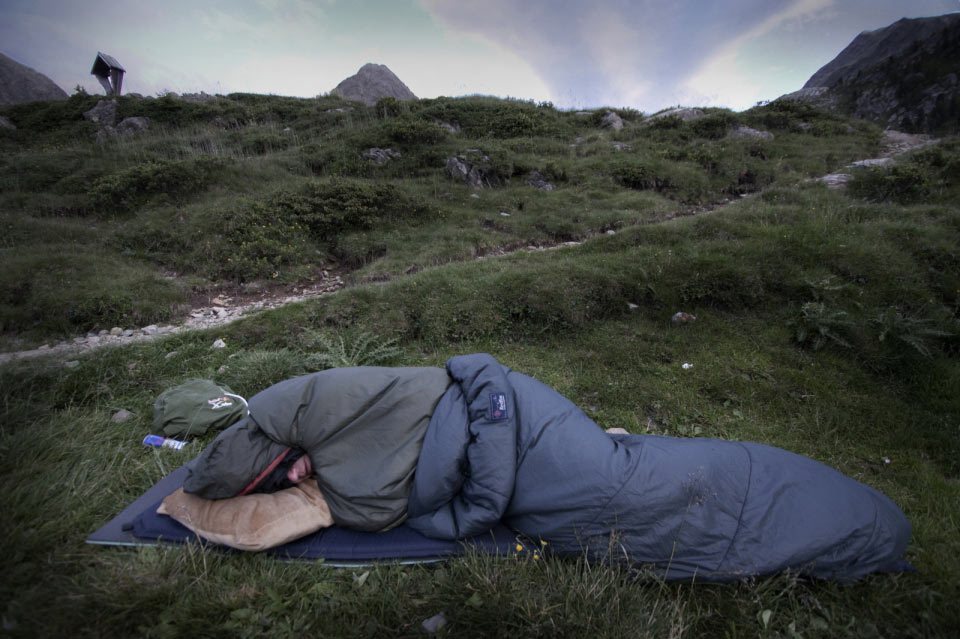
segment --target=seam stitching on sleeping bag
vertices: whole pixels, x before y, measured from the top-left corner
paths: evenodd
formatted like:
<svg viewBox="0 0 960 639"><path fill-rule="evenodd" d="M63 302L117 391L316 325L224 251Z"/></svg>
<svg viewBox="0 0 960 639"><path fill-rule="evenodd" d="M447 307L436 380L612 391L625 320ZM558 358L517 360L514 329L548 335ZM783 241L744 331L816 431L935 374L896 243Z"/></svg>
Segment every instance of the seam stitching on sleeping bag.
<svg viewBox="0 0 960 639"><path fill-rule="evenodd" d="M598 511L596 515L584 528L585 529L593 526L601 515L606 512L611 502L616 499L616 498L628 483L633 476L639 469L639 458L638 463L634 465L633 469L630 474L626 477L617 490L602 506ZM615 446L620 446L619 442L614 442Z"/></svg>
<svg viewBox="0 0 960 639"><path fill-rule="evenodd" d="M741 526L746 503L750 493L753 468L753 461L752 456L748 448L741 443L743 442L737 442L739 447L746 452L749 462L746 490L743 497L735 531L731 538L730 542L720 561L717 565L717 572L723 566L729 553L737 539Z"/></svg>

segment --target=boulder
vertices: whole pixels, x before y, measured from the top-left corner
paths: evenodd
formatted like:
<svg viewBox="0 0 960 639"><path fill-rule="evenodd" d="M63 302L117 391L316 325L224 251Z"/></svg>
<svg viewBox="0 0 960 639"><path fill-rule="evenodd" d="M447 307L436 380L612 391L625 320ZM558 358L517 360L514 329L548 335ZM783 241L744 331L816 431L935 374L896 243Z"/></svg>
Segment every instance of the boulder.
<svg viewBox="0 0 960 639"><path fill-rule="evenodd" d="M367 149L361 156L379 165L382 165L387 163L393 159L401 157L401 153L388 148L386 149L374 148Z"/></svg>
<svg viewBox="0 0 960 639"><path fill-rule="evenodd" d="M470 186L477 189L498 187L509 183L509 179L502 176L491 166L489 158L485 155L477 159L470 157L480 152L476 150L468 150L467 154L448 158L445 166L445 170L449 176Z"/></svg>
<svg viewBox="0 0 960 639"><path fill-rule="evenodd" d="M100 100L93 108L83 113L84 119L105 126L112 126L116 123L117 106L115 101L111 100Z"/></svg>
<svg viewBox="0 0 960 639"><path fill-rule="evenodd" d="M402 100L416 99L416 97L410 90L389 68L384 65L368 63L359 69L358 73L345 79L330 92L347 99L361 101L369 106L373 106L379 98L390 97Z"/></svg>
<svg viewBox="0 0 960 639"><path fill-rule="evenodd" d="M739 139L749 138L770 140L774 140L774 135L767 131L761 131L742 125L733 128L728 132L728 136L732 138Z"/></svg>
<svg viewBox="0 0 960 639"><path fill-rule="evenodd" d="M552 191L555 187L545 179L547 178L537 171L531 171L528 175L526 181L527 184L543 191Z"/></svg>
<svg viewBox="0 0 960 639"><path fill-rule="evenodd" d="M116 127L116 132L121 136L132 136L149 130L149 118L141 116L131 116L123 119Z"/></svg>
<svg viewBox="0 0 960 639"><path fill-rule="evenodd" d="M0 104L17 104L43 100L64 100L68 98L68 94L45 75L0 53Z"/></svg>
<svg viewBox="0 0 960 639"><path fill-rule="evenodd" d="M706 114L703 110L695 108L677 107L675 108L666 110L653 115L646 118L643 123L650 123L661 118L672 117L676 117L685 121L696 119L704 116Z"/></svg>
<svg viewBox="0 0 960 639"><path fill-rule="evenodd" d="M439 119L433 119L433 123L445 129L451 133L461 133L461 126L457 123L453 123L437 120Z"/></svg>
<svg viewBox="0 0 960 639"><path fill-rule="evenodd" d="M612 111L607 111L603 117L600 124L602 128L608 128L617 131L621 130L624 126L623 121L618 114Z"/></svg>

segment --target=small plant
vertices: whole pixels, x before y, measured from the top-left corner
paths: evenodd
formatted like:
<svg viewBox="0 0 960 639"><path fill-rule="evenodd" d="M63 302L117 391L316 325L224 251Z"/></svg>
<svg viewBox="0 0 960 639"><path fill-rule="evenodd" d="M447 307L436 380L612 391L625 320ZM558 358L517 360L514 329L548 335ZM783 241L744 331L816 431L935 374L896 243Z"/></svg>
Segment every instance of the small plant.
<svg viewBox="0 0 960 639"><path fill-rule="evenodd" d="M933 357L933 351L930 341L935 338L942 337L949 337L951 333L938 329L934 320L909 316L892 306L878 312L868 321L879 330L878 341L890 343L895 340L910 347L924 357L929 358Z"/></svg>
<svg viewBox="0 0 960 639"><path fill-rule="evenodd" d="M832 310L828 309L824 303L811 301L802 305L799 316L793 319L790 323L795 330L794 337L797 342L802 345L809 345L814 351L818 350L831 343L848 348L852 345L840 334L853 325L852 321L848 319L846 311Z"/></svg>
<svg viewBox="0 0 960 639"><path fill-rule="evenodd" d="M341 334L333 337L315 330L307 330L303 336L307 345L318 350L309 354L307 360L310 365L318 369L379 365L398 357L402 352L396 345L396 339L391 338L383 340L368 332L363 332L348 341Z"/></svg>

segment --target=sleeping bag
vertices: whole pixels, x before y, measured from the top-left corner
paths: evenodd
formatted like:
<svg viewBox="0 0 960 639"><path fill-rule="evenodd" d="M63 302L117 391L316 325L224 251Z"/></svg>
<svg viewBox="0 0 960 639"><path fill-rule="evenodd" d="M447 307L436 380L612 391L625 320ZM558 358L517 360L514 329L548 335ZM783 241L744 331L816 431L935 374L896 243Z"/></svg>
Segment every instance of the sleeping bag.
<svg viewBox="0 0 960 639"><path fill-rule="evenodd" d="M814 460L761 444L701 439L606 434L570 401L538 381L504 367L487 354L453 357L446 366L454 382L437 406L426 435L408 507L408 525L428 536L450 539L477 534L501 520L510 528L547 543L556 552L621 557L633 564L650 566L664 578L724 581L790 569L816 577L852 580L871 572L905 568L901 559L910 537L910 525L902 511L886 496Z"/></svg>
<svg viewBox="0 0 960 639"><path fill-rule="evenodd" d="M408 526L432 538L459 539L486 532L500 521L521 534L546 542L553 552L619 557L632 564L650 566L664 578L724 581L790 569L817 577L851 580L873 571L900 570L911 526L899 508L881 493L813 460L762 444L640 435L608 435L570 401L538 381L504 367L487 354L474 354L451 358L444 369L363 367L328 370L279 383L250 399L248 416L224 432L192 463L183 489L209 499L235 496L293 447L307 451L335 523L359 530L383 530L405 519Z"/></svg>

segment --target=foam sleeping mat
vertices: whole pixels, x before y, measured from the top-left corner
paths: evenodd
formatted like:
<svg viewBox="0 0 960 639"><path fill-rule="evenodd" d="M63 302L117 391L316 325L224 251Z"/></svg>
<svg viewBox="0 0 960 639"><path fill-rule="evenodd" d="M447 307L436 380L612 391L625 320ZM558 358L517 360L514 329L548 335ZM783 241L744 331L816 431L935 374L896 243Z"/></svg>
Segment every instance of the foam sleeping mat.
<svg viewBox="0 0 960 639"><path fill-rule="evenodd" d="M329 565L356 566L374 562L417 563L435 561L464 554L469 547L485 553L506 555L516 552L517 536L501 524L488 533L460 541L447 541L428 538L403 524L388 531L380 533L365 533L334 526L263 552L280 558L312 561L322 559ZM162 479L118 515L86 539L88 544L130 546L172 545L201 540L198 536L168 516L156 514L156 510L162 500L181 486L188 472L185 465ZM240 552L221 546L217 547L230 552Z"/></svg>

